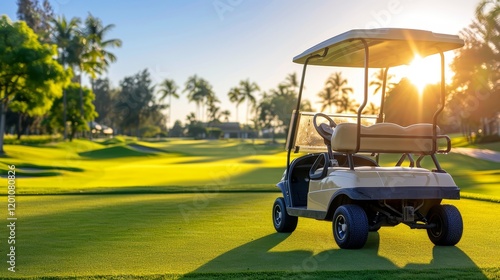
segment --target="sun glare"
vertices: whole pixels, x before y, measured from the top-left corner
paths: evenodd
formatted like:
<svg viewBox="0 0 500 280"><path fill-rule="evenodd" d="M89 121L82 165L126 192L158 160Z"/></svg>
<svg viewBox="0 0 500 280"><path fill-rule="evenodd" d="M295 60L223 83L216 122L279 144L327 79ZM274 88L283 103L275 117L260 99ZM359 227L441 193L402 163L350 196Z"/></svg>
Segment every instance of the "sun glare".
<svg viewBox="0 0 500 280"><path fill-rule="evenodd" d="M440 69L439 56L434 56L426 58L423 58L417 55L407 68L406 76L417 88L420 94L422 94L424 89L428 84L432 84L440 82Z"/></svg>

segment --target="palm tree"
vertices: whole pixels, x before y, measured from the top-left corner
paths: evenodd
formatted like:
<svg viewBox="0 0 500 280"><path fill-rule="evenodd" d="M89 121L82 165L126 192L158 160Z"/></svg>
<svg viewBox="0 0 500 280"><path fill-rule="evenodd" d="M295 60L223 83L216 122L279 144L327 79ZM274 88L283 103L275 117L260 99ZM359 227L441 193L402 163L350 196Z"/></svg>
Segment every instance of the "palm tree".
<svg viewBox="0 0 500 280"><path fill-rule="evenodd" d="M334 92L332 88L330 87L325 87L322 91L318 93L318 97L320 98L319 104L320 102L322 104L321 111L324 111L327 107L329 110L329 112L332 112L332 105L336 104L335 103Z"/></svg>
<svg viewBox="0 0 500 280"><path fill-rule="evenodd" d="M336 103L338 113L343 112L354 111L353 107L356 106L352 102L353 100L348 95L354 91L351 87L347 87L348 81L342 77L341 72L336 72L329 77L324 85L328 88L329 86L333 92L336 93L336 97L334 99L335 105Z"/></svg>
<svg viewBox="0 0 500 280"><path fill-rule="evenodd" d="M345 95L347 95L353 91L352 88L346 86L347 84L347 80L341 77L341 72L336 72L329 77L325 83L325 87L317 96L321 98L320 102L322 105L321 111L329 107L329 111L332 112L332 104L338 106L337 111L341 111L339 107L346 108L344 107L349 107L349 97Z"/></svg>
<svg viewBox="0 0 500 280"><path fill-rule="evenodd" d="M236 87L232 87L228 93L228 96L231 103L235 103L236 107L236 120L238 123L238 117L239 115L238 110L239 106L243 101L241 93L240 88Z"/></svg>
<svg viewBox="0 0 500 280"><path fill-rule="evenodd" d="M209 124L221 122L219 120L221 115L220 110L221 108L216 104L221 102L220 101L215 95L210 95L212 96L209 96L207 101L208 107L207 109L208 119Z"/></svg>
<svg viewBox="0 0 500 280"><path fill-rule="evenodd" d="M373 102L369 102L371 103L364 109L363 114L372 115L376 115L380 112L379 111L380 108L376 106Z"/></svg>
<svg viewBox="0 0 500 280"><path fill-rule="evenodd" d="M231 114L232 113L228 110L225 110L220 113L223 118L224 116L224 121L227 122L229 122L229 117Z"/></svg>
<svg viewBox="0 0 500 280"><path fill-rule="evenodd" d="M161 101L168 97L169 98L168 111L169 109L168 114L167 126L169 125L168 124L171 120L171 114L172 108L171 103L172 97L177 98L179 98L179 94L177 93L178 87L175 82L175 81L170 79L166 79L160 84L160 88L159 93L161 94L160 98L160 102Z"/></svg>
<svg viewBox="0 0 500 280"><path fill-rule="evenodd" d="M63 15L52 20L52 42L57 45L59 54L58 61L65 69L72 68L78 60L77 55L78 51L75 42L77 42L80 33L78 27L81 21L80 19L75 17L68 21ZM67 101L65 88L63 91L63 112L64 134L64 139L67 139Z"/></svg>
<svg viewBox="0 0 500 280"><path fill-rule="evenodd" d="M185 84L185 88L184 90L187 94L188 101L191 102L191 101L196 102L197 110L202 119L204 115L204 108L205 102L210 102L211 99L215 97L212 87L208 82L202 78L200 78L195 75L189 77Z"/></svg>
<svg viewBox="0 0 500 280"><path fill-rule="evenodd" d="M213 115L214 119L217 112L213 112L212 110L218 111L221 108L214 109L216 108L215 104L220 102L220 101L216 96L210 83L204 79L200 79L200 83L199 87L201 96L203 97L202 102L202 112L206 115L204 116L208 117L210 121ZM205 110L205 104L207 105L207 109L205 113Z"/></svg>
<svg viewBox="0 0 500 280"><path fill-rule="evenodd" d="M111 63L116 61L117 59L115 55L107 50L107 48L114 47L121 47L123 42L119 39L106 39L107 34L116 26L111 24L104 26L101 20L89 13L85 21L84 33L88 43L88 50L87 56L94 62L88 72L91 76L91 83L96 78L96 74L101 74L106 71L110 64Z"/></svg>
<svg viewBox="0 0 500 280"><path fill-rule="evenodd" d="M372 75L373 79L369 84L369 86L375 86L374 90L373 95L375 95L380 91L382 90L384 79L384 75L385 69L382 68L377 72ZM392 74L387 74L386 83L386 92L390 91L396 84L390 81L396 76Z"/></svg>
<svg viewBox="0 0 500 280"><path fill-rule="evenodd" d="M246 99L247 107L246 118L246 122L247 126L249 124L248 119L249 111L251 110L251 106L255 108L256 100L253 94L253 93L259 91L260 89L258 85L254 82L250 82L249 78L248 80L244 80L240 81L240 89L242 101Z"/></svg>
<svg viewBox="0 0 500 280"><path fill-rule="evenodd" d="M199 109L201 101L201 97L197 93L198 84L199 84L197 75L194 75L189 77L185 83L184 92L187 92L187 96L188 102L195 102L197 108L196 113L196 115L199 115Z"/></svg>
<svg viewBox="0 0 500 280"><path fill-rule="evenodd" d="M101 19L94 17L90 12L85 21L83 35L86 41L86 50L84 54L86 65L82 70L89 74L91 79L91 87L94 92L94 81L97 77L99 75L106 71L110 64L111 63L116 61L117 59L115 55L106 49L110 47L121 47L123 42L119 39L107 39L106 36L116 26L112 24L104 26ZM92 136L91 132L89 136Z"/></svg>
<svg viewBox="0 0 500 280"><path fill-rule="evenodd" d="M299 87L299 83L296 72L294 72L289 74L288 74L285 81L285 85L286 85L292 88L293 92L294 91Z"/></svg>
<svg viewBox="0 0 500 280"><path fill-rule="evenodd" d="M186 120L187 120L189 124L191 124L195 122L196 122L196 114L193 112L190 113L190 114L186 116Z"/></svg>

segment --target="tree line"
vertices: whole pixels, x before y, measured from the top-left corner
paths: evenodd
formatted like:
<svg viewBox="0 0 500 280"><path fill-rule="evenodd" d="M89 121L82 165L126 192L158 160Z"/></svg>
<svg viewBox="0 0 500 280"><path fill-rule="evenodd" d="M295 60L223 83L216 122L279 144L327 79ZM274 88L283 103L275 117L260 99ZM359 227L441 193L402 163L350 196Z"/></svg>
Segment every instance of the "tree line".
<svg viewBox="0 0 500 280"><path fill-rule="evenodd" d="M79 18L66 19L64 15L55 16L49 2L45 0L41 4L36 0L18 0L18 22L13 22L4 14L0 20L0 47L3 51L0 55L0 90L1 94L0 111L0 151L3 152L3 131L10 132L14 127L19 139L28 127L37 134L62 132L65 138L72 140L76 133L88 130L89 124L97 115L93 102L95 97L93 90L82 86L82 77L85 73L93 81L107 70L110 64L116 60L115 55L107 50L111 47L120 47L122 43L119 39L106 38L115 25L104 25L100 19L89 13L84 22Z"/></svg>
<svg viewBox="0 0 500 280"><path fill-rule="evenodd" d="M18 0L18 22L13 22L4 15L0 20L0 49L4 50L0 55L0 131L16 132L19 137L26 132L39 134L60 133L70 140L79 134L88 133L97 123L114 128L115 133L143 136L163 135L168 136L196 136L207 132L207 128L221 122L228 122L232 111L221 108L219 99L209 81L196 75L189 77L181 87L170 78L154 85L147 69L120 80L118 88L112 88L110 80L100 77L117 58L109 49L122 46L122 40L108 38L114 24L104 25L101 20L89 13L85 20L55 16L48 0ZM483 0L477 6L475 20L460 33L466 42L465 47L459 50L451 66L456 74L449 89L448 108L442 124L453 130L462 130L466 135L480 128L483 134L495 133L494 121L498 118L499 57L500 28L498 24L499 0ZM274 137L276 131L285 134L296 102L299 88L296 73L291 73L273 89L264 92L256 82L246 79L240 81L225 94L235 106L237 120L241 107L245 110L244 130L264 131ZM426 120L431 117L427 113L413 117L408 112L414 111L416 94L408 94L417 90L406 78L396 84L392 82L393 76L389 76L386 120L402 124ZM322 111L355 113L359 105L354 98L353 90L340 72L335 72L326 80L323 88L317 95ZM196 104L196 111L188 114L183 122L177 119L172 127L166 127L165 123L170 122L172 98L179 98L184 93L188 101ZM423 101L427 112L432 112L439 101L433 97L439 85L430 85L425 89ZM373 74L370 86L374 88L374 94L381 90L383 74L382 70ZM371 102L365 109L365 114L378 114L378 105ZM301 110L314 111L311 102L305 100L301 106ZM83 75L90 77L91 88L82 87ZM0 149L3 149L3 133L0 133Z"/></svg>

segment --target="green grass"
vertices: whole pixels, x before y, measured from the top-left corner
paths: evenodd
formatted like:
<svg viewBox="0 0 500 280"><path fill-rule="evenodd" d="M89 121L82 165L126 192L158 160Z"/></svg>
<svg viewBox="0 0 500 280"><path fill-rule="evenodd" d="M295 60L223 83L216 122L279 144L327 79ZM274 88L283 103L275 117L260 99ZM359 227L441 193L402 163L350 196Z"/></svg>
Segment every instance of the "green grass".
<svg viewBox="0 0 500 280"><path fill-rule="evenodd" d="M37 147L10 145L4 146L8 156L1 159L0 169L5 176L8 165L17 165L16 171L20 176L18 180L18 192L25 194L76 193L98 193L115 191L122 192L133 192L137 189L161 192L178 191L181 185L187 192L209 187L219 190L275 190L274 184L280 179L285 167L285 154L282 146L266 145L262 142L222 141L195 141L141 142L119 141L115 144L104 144L81 140L74 143L58 143ZM6 189L0 189L0 194L6 194ZM32 165L31 169L22 168L28 165ZM34 166L41 166L38 170Z"/></svg>
<svg viewBox="0 0 500 280"><path fill-rule="evenodd" d="M403 225L370 234L366 247L360 250L340 250L333 241L330 223L301 218L297 230L291 234L277 234L272 226L270 208L275 198L280 195L274 185L281 177L285 168L286 154L282 144L270 145L262 141L207 141L177 140L146 142L127 137L94 142L83 140L43 144L36 146L5 145L6 155L0 159L1 185L7 186L6 173L7 165L16 164L16 183L17 199L17 239L18 271L15 275L0 266L0 278L11 277L105 279L297 279L335 278L346 279L449 279L500 279L500 221L497 216L500 211L500 200L500 164L455 154L439 156L442 167L452 174L464 197L475 198L446 202L456 205L463 215L465 228L462 240L455 248L434 247L423 230L411 230ZM395 164L397 156L383 155L383 164ZM8 236L7 228L0 225L0 236ZM5 239L0 244L0 252L6 252L7 246ZM431 167L431 163L427 158L423 165ZM5 216L6 203L0 205ZM0 193L5 195L8 190L5 186Z"/></svg>
<svg viewBox="0 0 500 280"><path fill-rule="evenodd" d="M280 179L285 167L286 154L282 145L269 145L262 141L210 141L176 140L157 142L142 142L127 138L117 138L92 142L85 140L76 140L72 143L65 142L53 143L37 146L5 145L7 156L0 159L0 173L6 175L7 165L15 164L18 177L18 193L30 194L73 193L130 193L147 191L160 193L171 192L191 192L209 188L219 191L269 191L278 190L273 186ZM450 173L464 194L491 197L495 200L500 200L500 164L456 154L439 156L442 167ZM382 163L392 165L399 159L394 155L382 155ZM426 167L432 168L431 160L427 159L423 161ZM0 194L5 194L7 189L0 189Z"/></svg>
<svg viewBox="0 0 500 280"><path fill-rule="evenodd" d="M296 231L291 234L277 234L271 224L271 206L278 193L205 193L191 194L78 195L40 196L18 196L16 253L18 260L16 274L8 274L5 268L0 273L0 277L80 277L91 280L95 276L124 276L152 279L160 276L168 278L255 278L259 279L287 277L328 277L343 275L344 279L374 278L389 279L396 277L416 275L424 279L446 278L450 277L484 279L487 275L499 277L500 258L499 221L500 204L473 200L447 201L459 207L463 216L465 227L463 238L456 247L435 247L429 240L424 230L412 230L403 225L392 228L383 228L377 233L371 233L365 247L360 250L340 250L333 240L330 223L308 219L300 219ZM7 228L1 227L0 236L8 236ZM1 251L6 252L6 242L1 242Z"/></svg>
<svg viewBox="0 0 500 280"><path fill-rule="evenodd" d="M488 149L500 152L500 142L486 143L470 143L468 142L466 137L465 137L460 134L453 134L455 135L450 135L452 138L452 147L466 147L471 148Z"/></svg>

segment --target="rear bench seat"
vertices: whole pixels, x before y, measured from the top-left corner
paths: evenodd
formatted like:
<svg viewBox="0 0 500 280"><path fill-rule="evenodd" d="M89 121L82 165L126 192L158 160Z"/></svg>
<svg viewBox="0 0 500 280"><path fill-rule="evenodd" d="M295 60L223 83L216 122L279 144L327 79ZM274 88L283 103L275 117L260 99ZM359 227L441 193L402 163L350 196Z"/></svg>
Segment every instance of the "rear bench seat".
<svg viewBox="0 0 500 280"><path fill-rule="evenodd" d="M416 124L405 127L392 123L380 123L369 126L361 126L361 130L360 147L359 152L379 153L410 153L429 154L433 153L432 139L416 138L420 136L432 137L433 133L433 125L426 123ZM357 138L357 124L353 123L341 123L336 126L333 132L331 140L332 150L340 152L352 153L356 151ZM451 147L448 136L439 136L439 138L446 138L448 142L448 150L439 152L448 152ZM406 137L411 136L417 136L412 138L397 138L402 136ZM437 126L437 136L441 131ZM377 138L369 137L376 134Z"/></svg>

